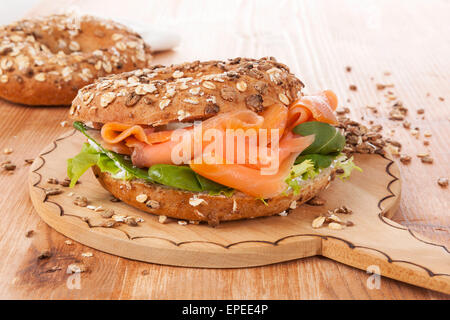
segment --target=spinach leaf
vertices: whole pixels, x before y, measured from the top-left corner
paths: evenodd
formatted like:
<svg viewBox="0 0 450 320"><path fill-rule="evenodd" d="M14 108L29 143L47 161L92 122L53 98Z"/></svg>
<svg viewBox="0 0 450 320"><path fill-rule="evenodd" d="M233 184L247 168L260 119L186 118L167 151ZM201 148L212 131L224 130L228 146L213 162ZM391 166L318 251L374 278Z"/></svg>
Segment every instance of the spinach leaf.
<svg viewBox="0 0 450 320"><path fill-rule="evenodd" d="M208 191L215 193L219 193L222 191L226 191L228 188L215 182L203 177L199 175L188 166L180 166L165 164L157 164L150 167L148 171L149 176L155 181L161 184L174 187L185 190L197 192Z"/></svg>
<svg viewBox="0 0 450 320"><path fill-rule="evenodd" d="M332 153L327 155L319 154L314 154L300 155L296 158L295 163L296 164L302 163L305 160L310 160L313 162L314 166L316 169L323 168L328 168L331 164L333 160L337 157L338 153Z"/></svg>
<svg viewBox="0 0 450 320"><path fill-rule="evenodd" d="M345 139L339 131L334 127L328 124L322 122L313 121L307 122L297 125L293 130L294 133L304 136L315 134L315 139L313 143L300 154L302 155L313 154L317 154L326 155L332 153L336 153L342 151L345 145Z"/></svg>

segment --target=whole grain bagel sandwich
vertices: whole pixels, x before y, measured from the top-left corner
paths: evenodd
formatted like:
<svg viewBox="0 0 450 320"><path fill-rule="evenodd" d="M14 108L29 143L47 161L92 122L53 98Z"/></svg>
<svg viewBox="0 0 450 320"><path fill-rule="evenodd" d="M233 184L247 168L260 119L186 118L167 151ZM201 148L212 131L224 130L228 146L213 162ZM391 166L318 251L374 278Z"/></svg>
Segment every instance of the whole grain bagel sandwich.
<svg viewBox="0 0 450 320"><path fill-rule="evenodd" d="M144 42L140 36L123 25L115 22L87 15L76 15L60 14L37 18L21 20L5 26L0 26L0 97L13 102L28 105L70 105L80 88L103 76L146 67L151 60L150 47Z"/></svg>
<svg viewBox="0 0 450 320"><path fill-rule="evenodd" d="M346 140L335 126L337 122L333 112L337 105L337 98L330 90L314 95L304 96L301 91L304 84L291 73L286 65L279 63L273 58L252 59L236 58L225 61L192 62L165 67L157 66L105 77L81 89L71 105L70 116L74 121L74 127L83 133L87 140L80 153L68 160L68 172L72 187L87 169L91 167L102 186L119 199L135 207L150 213L191 221L206 221L212 225L225 221L279 214L309 200L326 187L334 177L337 168L345 179L354 167L353 161L341 154Z"/></svg>

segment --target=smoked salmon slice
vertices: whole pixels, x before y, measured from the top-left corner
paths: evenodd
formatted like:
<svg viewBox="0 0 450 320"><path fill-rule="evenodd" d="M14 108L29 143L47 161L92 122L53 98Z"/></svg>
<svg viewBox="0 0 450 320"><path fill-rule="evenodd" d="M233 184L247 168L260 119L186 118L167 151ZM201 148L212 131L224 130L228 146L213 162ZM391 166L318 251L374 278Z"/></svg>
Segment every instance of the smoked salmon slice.
<svg viewBox="0 0 450 320"><path fill-rule="evenodd" d="M250 110L241 110L217 115L202 122L200 135L196 134L195 127L183 128L180 137L183 142L183 146L191 151L190 156L183 164L189 164L195 172L213 181L256 197L270 198L286 190L287 186L285 180L289 173L297 156L314 141L314 136L303 137L293 133L292 128L301 123L314 120L334 124L338 123L333 111L337 108L337 97L332 91L324 91L316 95L305 96L291 104L288 108L281 104L274 104L268 107L259 115ZM114 122L105 124L101 130L101 136L105 143L127 154L131 154L132 163L139 167L149 167L155 164L181 164L173 162L173 151L180 146L180 140L173 140L172 136L176 130L157 131L153 128L144 128L138 125L130 125ZM237 150L238 146L234 142L234 149L230 156L231 150L227 150L226 133L228 129L245 131L254 130L258 133L260 129L267 129L267 139L262 140L258 134L256 144L257 152L256 161L252 162L250 158L251 138L246 136L244 150ZM203 161L207 148L214 140L206 139L204 133L209 129L214 129L222 133L221 137L224 149L212 155L220 162L210 163ZM273 174L265 175L261 171L271 166L276 159L277 167ZM271 143L274 128L278 131L278 136L273 136L277 140L278 148L273 150ZM238 156L243 154L245 159L244 163L238 162ZM198 151L193 146L201 142L201 147ZM272 151L277 150L278 154Z"/></svg>
<svg viewBox="0 0 450 320"><path fill-rule="evenodd" d="M331 90L327 90L315 95L304 96L290 105L288 119L289 117L288 128L291 130L297 125L305 122L314 120L327 123L333 125L337 125L338 123L336 116L334 115L334 111L337 107L338 103L336 95Z"/></svg>

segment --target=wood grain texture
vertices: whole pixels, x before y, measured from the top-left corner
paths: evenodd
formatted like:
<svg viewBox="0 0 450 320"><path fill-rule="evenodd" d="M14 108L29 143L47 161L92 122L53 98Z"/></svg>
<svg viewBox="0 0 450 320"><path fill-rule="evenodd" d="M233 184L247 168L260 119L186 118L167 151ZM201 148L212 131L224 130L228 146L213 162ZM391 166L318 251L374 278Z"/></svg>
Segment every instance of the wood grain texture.
<svg viewBox="0 0 450 320"><path fill-rule="evenodd" d="M103 12L150 22L179 33L183 40L178 49L155 56L155 63L178 63L186 60L226 58L237 56L257 57L270 55L287 64L305 82L308 93L327 88L335 90L342 103L350 108L352 118L372 120L383 125L386 134L395 129L394 138L402 142L404 152L413 156L412 164L406 166L399 164L403 180L402 201L394 220L409 228L418 237L425 236L435 243L448 246L450 241L449 189L440 188L436 182L438 177L450 177L450 155L446 141L450 133L449 119L450 115L448 87L450 72L450 44L442 39L449 31L447 14L450 4L445 1L352 1L163 1L129 1L124 8L122 1L42 1L29 15L49 13L76 5L86 12ZM275 265L243 269L210 270L172 267L136 262L95 251L92 258L82 258L81 253L93 250L76 243L70 247L64 243L65 237L50 229L37 216L28 197L26 185L28 166L23 166L23 159L36 157L41 149L68 129L57 125L66 118L66 108L29 108L0 101L0 148L12 147L15 151L10 155L0 154L1 161L10 160L19 166L13 174L0 172L0 208L2 219L0 226L0 298L15 298L168 299L178 298L285 299L449 299L447 295L382 278L380 289L371 290L366 286L369 274L323 258L313 257ZM376 83L393 83L396 87L391 88L409 109L408 119L423 132L428 131L432 134L429 147L423 145L423 135L417 140L398 123L386 120L391 102L386 102L383 92L376 89ZM76 261L84 261L91 271L81 274L81 290L67 290L65 267ZM422 164L414 154L428 150L435 160L433 165ZM54 254L50 259L37 260L38 253L47 248ZM379 107L378 115L368 111L367 105ZM29 239L23 235L30 229L35 229L35 235ZM418 108L425 108L425 119L415 113ZM348 90L349 84L356 84L357 91ZM62 266L61 270L51 272L52 266ZM347 65L352 66L352 73L344 72Z"/></svg>

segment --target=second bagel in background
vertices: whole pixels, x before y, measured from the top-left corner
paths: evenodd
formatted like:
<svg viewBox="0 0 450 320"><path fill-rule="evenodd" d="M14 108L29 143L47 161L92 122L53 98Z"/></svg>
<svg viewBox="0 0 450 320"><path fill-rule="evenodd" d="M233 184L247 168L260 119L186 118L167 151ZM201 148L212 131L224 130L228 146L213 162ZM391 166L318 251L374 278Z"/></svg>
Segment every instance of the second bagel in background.
<svg viewBox="0 0 450 320"><path fill-rule="evenodd" d="M32 19L25 19L0 28L0 97L13 102L28 105L70 105L80 88L92 82L96 79L107 75L146 67L151 60L150 47L142 40L141 36L119 23L86 15L79 16L62 14Z"/></svg>

